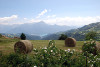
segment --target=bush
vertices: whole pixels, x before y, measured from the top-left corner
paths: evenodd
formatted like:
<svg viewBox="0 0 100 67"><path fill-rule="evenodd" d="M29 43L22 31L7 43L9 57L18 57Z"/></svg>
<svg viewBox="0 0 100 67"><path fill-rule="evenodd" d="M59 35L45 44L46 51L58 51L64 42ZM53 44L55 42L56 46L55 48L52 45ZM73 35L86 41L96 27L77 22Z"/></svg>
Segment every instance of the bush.
<svg viewBox="0 0 100 67"><path fill-rule="evenodd" d="M82 51L85 53L91 53L95 55L97 54L96 45L95 41L91 41L93 40L87 42L86 41L82 47Z"/></svg>
<svg viewBox="0 0 100 67"><path fill-rule="evenodd" d="M20 37L22 40L26 40L26 37L24 33L22 33Z"/></svg>
<svg viewBox="0 0 100 67"><path fill-rule="evenodd" d="M67 35L61 34L61 35L58 40L65 40L67 37Z"/></svg>
<svg viewBox="0 0 100 67"><path fill-rule="evenodd" d="M2 37L1 33L0 35L0 39Z"/></svg>
<svg viewBox="0 0 100 67"><path fill-rule="evenodd" d="M93 31L90 32L85 35L85 40L90 40L91 39L96 40L97 33Z"/></svg>
<svg viewBox="0 0 100 67"><path fill-rule="evenodd" d="M30 55L13 53L6 56L2 55L2 51L0 54L0 66L3 67L100 67L100 54L94 56L92 53L88 53L88 56L85 56L84 53L79 53L74 51L76 50L69 50L71 49L66 50L58 49L56 46L54 41L50 41L48 46L40 49L36 49L34 48L33 52L34 50L33 54Z"/></svg>

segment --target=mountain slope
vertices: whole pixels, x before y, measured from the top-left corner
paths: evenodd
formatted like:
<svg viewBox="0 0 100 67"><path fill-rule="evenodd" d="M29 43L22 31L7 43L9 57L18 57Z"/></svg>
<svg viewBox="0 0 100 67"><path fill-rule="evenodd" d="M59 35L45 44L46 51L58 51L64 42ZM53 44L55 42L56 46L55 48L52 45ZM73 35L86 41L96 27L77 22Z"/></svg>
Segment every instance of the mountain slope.
<svg viewBox="0 0 100 67"><path fill-rule="evenodd" d="M82 27L77 29L72 29L73 30L65 31L65 32L62 32L62 34L64 34L67 35L68 37L72 37L75 38L76 40L81 41L81 40L85 40L85 36L87 33L91 31L94 31L98 33L98 40L100 38L99 34L100 35L100 22L97 22L97 23L92 23L93 24L86 25ZM51 34L46 36L43 39L47 40L46 39L50 39L50 38L52 39L51 37L54 36L55 34L52 34L52 36L51 36ZM61 34L61 31L60 34L59 33L56 33L56 37L54 38L53 39L58 39L60 34Z"/></svg>
<svg viewBox="0 0 100 67"><path fill-rule="evenodd" d="M65 26L51 25L46 24L45 22L41 21L42 22L34 23L30 23L24 24L13 26L8 26L10 25L6 26L2 26L4 27L1 29L0 28L0 33L23 33L21 32L28 34L34 34L39 35L46 34L53 33L61 31L65 31L68 30L73 29L76 27ZM0 27L1 27L1 26L0 25Z"/></svg>

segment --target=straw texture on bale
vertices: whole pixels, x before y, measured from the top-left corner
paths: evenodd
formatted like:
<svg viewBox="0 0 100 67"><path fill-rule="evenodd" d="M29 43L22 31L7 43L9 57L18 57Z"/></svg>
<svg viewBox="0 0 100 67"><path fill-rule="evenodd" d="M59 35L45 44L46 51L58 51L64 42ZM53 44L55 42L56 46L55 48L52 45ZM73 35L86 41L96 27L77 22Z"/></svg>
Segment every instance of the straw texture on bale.
<svg viewBox="0 0 100 67"><path fill-rule="evenodd" d="M100 54L100 43L98 42L96 42L96 49Z"/></svg>
<svg viewBox="0 0 100 67"><path fill-rule="evenodd" d="M75 47L76 45L76 40L74 38L68 37L70 38L66 38L65 41L65 46L68 47Z"/></svg>
<svg viewBox="0 0 100 67"><path fill-rule="evenodd" d="M32 51L33 47L33 46L30 41L26 40L21 40L17 42L16 42L14 46L14 48L15 52L22 53L26 54Z"/></svg>

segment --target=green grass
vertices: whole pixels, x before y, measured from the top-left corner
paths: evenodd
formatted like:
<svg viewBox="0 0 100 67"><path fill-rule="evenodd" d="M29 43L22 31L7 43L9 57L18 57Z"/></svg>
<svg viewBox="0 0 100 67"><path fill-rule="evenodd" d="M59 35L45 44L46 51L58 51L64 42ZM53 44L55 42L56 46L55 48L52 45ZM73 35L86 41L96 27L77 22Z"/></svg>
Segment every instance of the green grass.
<svg viewBox="0 0 100 67"><path fill-rule="evenodd" d="M8 54L12 52L14 52L14 44L18 41L20 40L16 39L10 39L0 38L0 51L4 52L2 53L4 54ZM55 40L55 45L60 49L65 49L63 50L71 49L75 49L77 51L81 51L82 45L83 45L83 41L77 41L77 43L76 47L65 47L64 40ZM45 47L47 47L49 42L49 40L29 40L32 42L33 46L33 48L35 48L39 49Z"/></svg>

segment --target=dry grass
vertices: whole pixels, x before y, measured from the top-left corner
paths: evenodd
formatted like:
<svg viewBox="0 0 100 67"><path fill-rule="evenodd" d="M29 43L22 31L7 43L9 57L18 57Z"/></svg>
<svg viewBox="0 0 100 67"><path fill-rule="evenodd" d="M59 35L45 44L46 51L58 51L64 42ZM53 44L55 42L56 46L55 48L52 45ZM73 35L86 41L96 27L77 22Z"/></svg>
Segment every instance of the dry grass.
<svg viewBox="0 0 100 67"><path fill-rule="evenodd" d="M14 39L1 39L0 37L1 42L0 43L0 51L4 52L2 53L4 54L8 54L12 52L14 52L14 44L18 41L20 40L16 39L18 40ZM63 50L71 49L75 49L77 51L81 51L82 45L83 45L83 41L77 41L76 43L76 47L65 47L65 43L64 40L55 40L55 45L60 49L65 49ZM32 44L33 44L33 48L37 48L38 49L48 46L49 40L31 40Z"/></svg>

